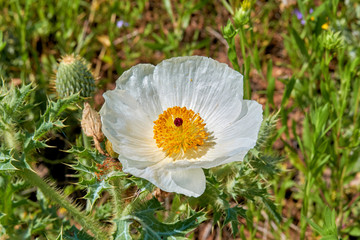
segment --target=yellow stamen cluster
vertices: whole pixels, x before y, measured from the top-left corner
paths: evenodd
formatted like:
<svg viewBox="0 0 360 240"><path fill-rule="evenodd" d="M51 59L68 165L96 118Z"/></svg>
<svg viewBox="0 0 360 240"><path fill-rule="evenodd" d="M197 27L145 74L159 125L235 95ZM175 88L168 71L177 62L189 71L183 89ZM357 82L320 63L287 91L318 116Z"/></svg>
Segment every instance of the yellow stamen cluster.
<svg viewBox="0 0 360 240"><path fill-rule="evenodd" d="M188 149L194 149L196 150L199 146L203 145L209 134L206 132L204 120L200 117L198 113L195 114L193 110L182 107L175 106L164 111L154 123L155 124L153 130L157 146L167 153L168 157L180 153L182 150L184 154Z"/></svg>

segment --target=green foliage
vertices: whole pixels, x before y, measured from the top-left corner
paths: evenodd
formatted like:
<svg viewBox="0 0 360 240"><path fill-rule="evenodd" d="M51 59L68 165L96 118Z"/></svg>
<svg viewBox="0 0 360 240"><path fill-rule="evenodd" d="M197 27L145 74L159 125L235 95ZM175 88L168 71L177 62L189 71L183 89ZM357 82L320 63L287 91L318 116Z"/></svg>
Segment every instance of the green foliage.
<svg viewBox="0 0 360 240"><path fill-rule="evenodd" d="M115 219L114 222L116 225L116 230L113 235L113 239L116 240L129 240L133 239L130 233L130 227L131 221L118 219Z"/></svg>
<svg viewBox="0 0 360 240"><path fill-rule="evenodd" d="M263 206L270 214L276 222L280 223L282 218L273 202L269 198L266 182L263 179L274 177L273 175L279 172L277 165L282 158L264 154L265 150L274 136L276 129L277 115L272 115L263 120L256 147L250 152L242 163L232 163L210 169L207 181L207 187L204 194L197 199L192 199L192 204L198 204L203 207L212 209L214 217L214 222L219 222L223 225L230 223L232 228L232 232L235 237L238 233L241 225L238 218L245 218L248 224L252 224L253 219L247 216L253 214L250 209L243 208L244 202L251 202L256 203L258 207ZM229 204L233 202L237 204L234 207Z"/></svg>
<svg viewBox="0 0 360 240"><path fill-rule="evenodd" d="M164 27L160 27L160 31L155 32L150 30L145 32L145 36L149 35L151 41L145 42L145 46L152 50L160 50L164 53L167 58L174 56L183 55L191 55L192 51L199 48L209 45L208 39L200 40L199 31L197 28L191 37L191 42L189 43L184 42L186 31L190 24L191 16L206 6L209 0L193 1L187 1L183 0L176 2L168 0L163 0L163 7L167 14L168 15L160 15L160 23L165 19L162 17L166 17L166 21L169 17L171 21L170 31L164 31ZM180 49L183 49L181 54L179 54Z"/></svg>
<svg viewBox="0 0 360 240"><path fill-rule="evenodd" d="M84 198L89 200L91 206L92 208L94 204L97 199L100 198L100 195L104 190L109 189L112 187L111 185L104 180L98 181L94 178L91 180L84 180L81 182L79 184L87 188L87 193L84 197Z"/></svg>
<svg viewBox="0 0 360 240"><path fill-rule="evenodd" d="M340 34L341 34L341 32L337 32L335 33L331 31L326 31L328 32L323 32L319 37L318 39L321 45L328 50L335 50L343 45L343 40Z"/></svg>
<svg viewBox="0 0 360 240"><path fill-rule="evenodd" d="M324 212L323 218L324 220L324 225L321 227L310 219L306 218L307 221L310 225L316 232L322 236L321 240L337 240L338 238L338 232L336 224L335 213L335 211L328 208L326 208Z"/></svg>
<svg viewBox="0 0 360 240"><path fill-rule="evenodd" d="M0 105L1 113L1 123L3 124L0 130L3 136L2 140L5 144L0 147L5 149L1 151L1 165L2 171L15 170L14 173L20 176L32 185L36 186L48 196L67 210L72 214L74 218L83 223L86 229L99 228L93 220L85 216L82 216L80 211L76 207L72 206L62 194L55 190L35 173L34 173L30 164L35 161L34 157L34 150L48 147L45 140L43 140L43 136L50 132L58 129L64 127L60 118L61 113L68 107L79 99L77 94L57 101L57 102L50 101L44 114L39 117L37 122L34 123L35 129L31 132L25 127L28 120L26 117L28 113L35 106L29 101L30 94L35 92L30 85L23 85L19 88L11 86L9 90L5 84L0 88L3 98ZM28 239L32 234L45 231L46 223L50 221L49 217L37 215L37 217L28 222L28 226L27 231L14 231L10 226L8 229L8 234L15 238L23 237ZM2 175L2 177L7 183L3 212L6 213L6 217L1 219L1 223L5 224L12 221L18 217L10 209L16 205L11 203L12 194L16 191L11 184L12 176ZM94 232L96 236L103 237L107 235L95 230Z"/></svg>
<svg viewBox="0 0 360 240"><path fill-rule="evenodd" d="M124 216L122 221L120 220L116 220L117 225L122 229L129 230L128 225L123 221L125 220L129 221L130 220L136 221L140 224L142 228L141 233L141 239L171 239L175 237L183 236L189 232L193 230L202 222L206 220L205 214L201 212L191 212L187 218L173 222L169 223L164 223L158 220L155 216L156 212L163 209L159 201L154 198L148 201L140 203L132 203L136 204L132 211L127 215ZM128 237L128 233L122 236ZM119 231L116 236L119 237Z"/></svg>
<svg viewBox="0 0 360 240"><path fill-rule="evenodd" d="M86 232L78 230L75 226L72 226L71 228L67 230L63 233L63 231L61 231L60 235L55 239L57 240L93 240L94 238L88 235Z"/></svg>
<svg viewBox="0 0 360 240"><path fill-rule="evenodd" d="M272 1L212 1L208 0L180 1L81 1L29 1L0 1L0 75L2 79L0 91L0 236L5 239L111 239L160 239L199 238L199 224L212 222L214 231L225 239L231 237L227 231L231 228L233 238L252 239L271 239L314 238L319 235L324 239L352 239L360 236L358 217L360 213L359 183L360 157L360 71L359 22L360 4L356 1L326 0L315 4L311 1L299 1L294 5ZM224 62L226 50L232 67L244 75L244 97L264 103L264 119L256 147L252 149L243 161L206 170L207 186L205 193L199 198L188 198L175 194L157 196L154 185L147 181L127 174L107 164L110 160L93 148L90 141L79 130L80 112L73 106L80 103L81 97L89 97L95 88L94 81L86 63L77 59L75 71L84 77L65 76L74 69L55 60L68 53L83 56L91 63L95 75L102 78L95 83L99 89L111 88L110 84L125 70L139 62L156 63L167 57L197 54L210 56ZM58 68L60 99L56 100L49 79L54 79L54 71ZM55 163L66 165L64 173ZM41 179L35 172L46 175L49 179ZM295 13L296 8L302 16L300 20ZM68 200L66 196L74 197L75 201ZM54 179L61 190L56 190ZM101 101L96 97L97 108Z"/></svg>
<svg viewBox="0 0 360 240"><path fill-rule="evenodd" d="M82 146L72 146L72 148L66 151L69 153L75 154L75 155L79 161L78 165L79 164L80 164L87 161L90 165L91 166L92 163L103 163L104 159L105 159L104 155L101 154L97 151L93 149L89 149L85 148ZM85 168L89 166L82 166L84 170L85 171L86 171ZM93 169L89 172L94 172ZM83 171L80 169L75 169L78 170ZM75 164L73 167L76 168ZM81 166L77 167L80 168Z"/></svg>
<svg viewBox="0 0 360 240"><path fill-rule="evenodd" d="M11 151L2 151L4 152L0 152L0 171L7 171L16 170L16 167L12 165L12 163L11 162L15 160L12 156L10 152Z"/></svg>
<svg viewBox="0 0 360 240"><path fill-rule="evenodd" d="M229 208L225 209L225 212L226 216L224 220L224 225L231 223L231 226L233 231L233 235L235 238L239 230L240 223L238 219L238 216L240 216L244 218L246 218L246 210L240 207L236 207L238 206L231 208Z"/></svg>

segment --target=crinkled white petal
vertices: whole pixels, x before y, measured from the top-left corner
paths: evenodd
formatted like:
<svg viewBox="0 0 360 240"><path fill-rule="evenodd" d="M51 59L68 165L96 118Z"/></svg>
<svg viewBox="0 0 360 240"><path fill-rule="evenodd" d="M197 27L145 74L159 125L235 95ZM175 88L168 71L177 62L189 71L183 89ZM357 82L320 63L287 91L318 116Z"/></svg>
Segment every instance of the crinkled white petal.
<svg viewBox="0 0 360 240"><path fill-rule="evenodd" d="M195 168L199 167L204 168L209 168L221 165L222 164L237 161L242 161L247 152L256 145L257 137L262 121L262 106L255 101L243 100L244 112L246 108L246 113L242 113L242 117L215 134L215 145L208 150L206 154L199 158L190 160L185 159L183 160L177 160L172 162L171 159L167 159L165 167L170 168ZM206 145L199 146L200 152L202 147L206 149Z"/></svg>
<svg viewBox="0 0 360 240"><path fill-rule="evenodd" d="M205 191L206 185L206 179L203 171L201 168L185 169L170 169L162 168L161 165L155 165L147 167L139 168L141 167L131 167L127 165L132 161L129 159L120 159L123 165L123 169L124 171L133 175L139 177L146 179L158 187L165 191L170 192L175 192L183 194L188 196L197 197L201 195Z"/></svg>
<svg viewBox="0 0 360 240"><path fill-rule="evenodd" d="M145 112L142 107L126 90L115 89L111 91L107 91L104 95L105 103L100 111L102 123L102 129L105 135L112 143L114 151L125 157L135 161L146 162L157 162L164 158L165 154L161 151L159 151L153 138L153 123L149 116Z"/></svg>
<svg viewBox="0 0 360 240"><path fill-rule="evenodd" d="M159 100L159 96L153 82L153 73L155 66L148 64L140 64L131 68L122 74L116 82L116 88L119 89L126 90L133 98L137 100L143 111L154 121L163 111Z"/></svg>
<svg viewBox="0 0 360 240"><path fill-rule="evenodd" d="M170 107L178 106L182 107L184 106L199 114L205 120L207 127L213 131L232 122L237 119L241 111L241 102L243 94L243 78L241 74L225 65L207 57L195 56L190 57L181 57L165 60L155 67L153 74L154 86L157 90L163 111Z"/></svg>

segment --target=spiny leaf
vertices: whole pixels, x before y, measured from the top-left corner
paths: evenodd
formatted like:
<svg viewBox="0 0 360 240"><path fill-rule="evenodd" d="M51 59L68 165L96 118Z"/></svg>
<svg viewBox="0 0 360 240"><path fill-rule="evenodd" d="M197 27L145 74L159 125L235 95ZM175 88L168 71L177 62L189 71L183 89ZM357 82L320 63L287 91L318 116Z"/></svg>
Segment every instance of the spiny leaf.
<svg viewBox="0 0 360 240"><path fill-rule="evenodd" d="M33 89L30 83L29 85L23 85L19 88L12 86L10 89L3 85L0 89L1 95L2 93L3 98L0 102L1 125L8 125L15 122L17 123L21 122L24 117L26 110L30 109L34 106L31 104L26 104L29 95Z"/></svg>
<svg viewBox="0 0 360 240"><path fill-rule="evenodd" d="M83 230L79 230L74 226L73 225L70 229L65 231L65 232L61 238L58 237L58 239L75 240L94 240L94 238L89 235L84 231Z"/></svg>
<svg viewBox="0 0 360 240"><path fill-rule="evenodd" d="M278 117L279 112L276 113L271 115L264 119L262 123L260 128L257 142L255 147L257 150L261 150L262 148L267 147L268 143L268 142L273 136L276 131L276 125Z"/></svg>
<svg viewBox="0 0 360 240"><path fill-rule="evenodd" d="M51 122L55 121L64 110L73 104L79 101L80 97L79 98L79 94L75 94L65 98L59 99L55 102L51 101L49 101L47 110L46 111L41 118L45 121L49 121Z"/></svg>
<svg viewBox="0 0 360 240"><path fill-rule="evenodd" d="M118 219L114 219L113 221L116 225L116 230L113 235L113 239L116 240L130 240L134 239L131 237L130 231L130 227L131 221L124 220Z"/></svg>
<svg viewBox="0 0 360 240"><path fill-rule="evenodd" d="M216 167L215 167L210 170L211 174L213 174L215 178L218 182L224 182L230 179L235 177L239 170L239 165L237 162L233 162L233 163L226 164Z"/></svg>
<svg viewBox="0 0 360 240"><path fill-rule="evenodd" d="M5 101L8 103L8 107L14 112L19 110L20 106L24 103L25 99L26 99L33 89L32 88L32 84L27 84L29 85L22 85L20 88L14 87L11 88L9 94L5 97L7 97L11 100L9 101Z"/></svg>
<svg viewBox="0 0 360 240"><path fill-rule="evenodd" d="M80 159L91 160L101 164L104 161L105 157L105 156L94 150L88 149L83 148L85 147L81 147L73 146L72 148L66 151L66 152L75 154Z"/></svg>
<svg viewBox="0 0 360 240"><path fill-rule="evenodd" d="M101 193L106 189L110 189L112 186L104 180L100 181L97 181L94 177L92 180L88 181L89 180L84 180L80 183L79 184L86 187L88 190L87 194L84 197L84 198L89 200L92 207L95 202L100 196Z"/></svg>
<svg viewBox="0 0 360 240"><path fill-rule="evenodd" d="M220 209L225 209L226 207L227 200L227 196L219 185L217 181L214 177L208 177L207 180L207 186L205 191L199 198L195 199L198 204L203 207L207 207L208 205L212 205L215 210ZM215 219L214 222L216 222Z"/></svg>
<svg viewBox="0 0 360 240"><path fill-rule="evenodd" d="M160 204L157 200L153 198L142 205L140 209L135 210L130 216L126 216L126 218L131 219L138 221L142 225L143 229L142 234L143 239L167 239L170 237L183 236L189 232L194 229L202 222L206 219L205 214L201 212L194 213L188 218L171 223L163 223L158 220L155 216L155 211L162 208Z"/></svg>
<svg viewBox="0 0 360 240"><path fill-rule="evenodd" d="M78 95L71 95L73 96L67 98L61 99L55 102L51 101L49 101L48 106L44 114L41 116L39 121L38 121L36 129L33 134L32 139L36 140L40 139L43 135L52 130L65 127L65 126L62 121L58 119L60 114L68 107L72 105L74 103L78 101L79 97Z"/></svg>
<svg viewBox="0 0 360 240"><path fill-rule="evenodd" d="M275 156L269 155L265 155L259 154L259 156L254 158L250 158L249 162L254 169L261 174L266 174L270 176L272 176L279 172L280 171L278 167L276 166L282 159L282 157Z"/></svg>
<svg viewBox="0 0 360 240"><path fill-rule="evenodd" d="M262 197L261 199L267 209L278 223L280 223L282 219L281 215L279 214L275 205L272 201L265 197Z"/></svg>
<svg viewBox="0 0 360 240"><path fill-rule="evenodd" d="M25 135L25 140L23 144L24 145L23 147L25 152L28 152L34 149L44 148L49 147L44 141L39 141L33 138L33 134L27 133Z"/></svg>
<svg viewBox="0 0 360 240"><path fill-rule="evenodd" d="M232 208L227 208L225 211L226 216L224 221L224 225L231 223L233 235L234 237L235 238L239 230L238 227L240 224L238 217L239 215L244 218L247 218L246 214L246 210L240 207L236 206Z"/></svg>
<svg viewBox="0 0 360 240"><path fill-rule="evenodd" d="M26 159L25 154L24 155L23 153L19 159L15 159L12 163L12 165L18 169L27 169L32 170L32 169L28 163L27 163Z"/></svg>
<svg viewBox="0 0 360 240"><path fill-rule="evenodd" d="M17 169L13 164L12 166L12 161L14 161L15 160L11 154L12 153L8 150L6 151L0 151L0 171L6 171L15 170Z"/></svg>
<svg viewBox="0 0 360 240"><path fill-rule="evenodd" d="M260 185L259 184L258 180L254 179L249 178L251 177L247 177L242 179L240 178L235 180L236 184L233 188L232 193L236 196L242 196L246 198L247 199L254 201L256 196L257 197L262 197L267 195L267 190Z"/></svg>
<svg viewBox="0 0 360 240"><path fill-rule="evenodd" d="M77 165L70 165L72 168L80 172L89 174L93 176L95 176L94 174L97 170L97 168L93 166L88 166L84 164L79 161L75 164Z"/></svg>
<svg viewBox="0 0 360 240"><path fill-rule="evenodd" d="M52 130L65 127L65 126L62 121L58 120L57 121L51 122L43 121L36 129L33 135L33 138L37 140L38 139L42 137L45 134L51 130Z"/></svg>

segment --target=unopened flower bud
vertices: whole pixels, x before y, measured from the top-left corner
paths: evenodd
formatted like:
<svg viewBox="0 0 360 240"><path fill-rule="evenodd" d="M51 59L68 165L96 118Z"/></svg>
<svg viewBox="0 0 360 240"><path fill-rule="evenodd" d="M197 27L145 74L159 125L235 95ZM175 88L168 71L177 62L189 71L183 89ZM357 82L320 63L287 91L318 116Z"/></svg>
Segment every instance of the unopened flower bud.
<svg viewBox="0 0 360 240"><path fill-rule="evenodd" d="M95 81L93 76L91 72L87 66L84 59L78 56L71 55L67 55L62 57L57 70L55 83L57 92L60 97L67 97L80 92L80 96L85 97L91 97L95 89Z"/></svg>

